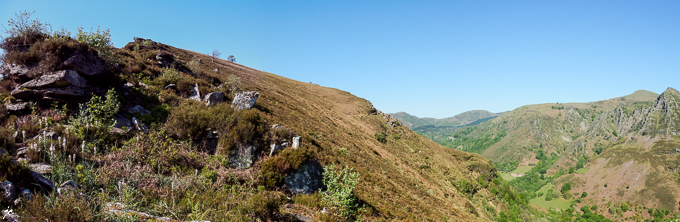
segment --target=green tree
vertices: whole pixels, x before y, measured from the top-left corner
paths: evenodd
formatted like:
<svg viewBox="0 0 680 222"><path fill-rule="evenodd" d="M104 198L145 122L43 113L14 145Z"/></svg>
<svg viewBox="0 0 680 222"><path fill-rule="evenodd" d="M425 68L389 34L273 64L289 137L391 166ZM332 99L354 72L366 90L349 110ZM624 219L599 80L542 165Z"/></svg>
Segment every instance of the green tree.
<svg viewBox="0 0 680 222"><path fill-rule="evenodd" d="M336 165L332 165L324 168L323 181L328 190L321 192L323 201L333 213L343 218L350 219L356 212L358 205L357 199L353 196L352 192L360 180L360 175L351 168L345 167L340 170L336 169Z"/></svg>

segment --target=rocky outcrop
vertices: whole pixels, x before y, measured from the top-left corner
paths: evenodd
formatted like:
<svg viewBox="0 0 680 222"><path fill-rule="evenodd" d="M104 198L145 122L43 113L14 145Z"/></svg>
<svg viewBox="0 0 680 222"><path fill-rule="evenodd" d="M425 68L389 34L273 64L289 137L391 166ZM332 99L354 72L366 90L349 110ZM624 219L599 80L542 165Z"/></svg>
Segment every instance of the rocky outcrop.
<svg viewBox="0 0 680 222"><path fill-rule="evenodd" d="M4 192L2 192L4 200L9 202L12 201L17 198L16 192L16 188L12 182L8 181L4 181L1 185L0 183L0 189Z"/></svg>
<svg viewBox="0 0 680 222"><path fill-rule="evenodd" d="M126 111L130 114L138 113L142 115L150 114L151 112L143 107L139 105L136 105Z"/></svg>
<svg viewBox="0 0 680 222"><path fill-rule="evenodd" d="M240 92L236 94L232 103L231 107L238 111L239 110L246 110L250 109L254 107L257 99L259 97L259 93L254 91L249 91L251 92Z"/></svg>
<svg viewBox="0 0 680 222"><path fill-rule="evenodd" d="M102 73L105 69L104 64L104 60L97 56L90 53L77 53L64 61L63 64L64 66L74 70L81 74L88 76L96 76Z"/></svg>
<svg viewBox="0 0 680 222"><path fill-rule="evenodd" d="M649 134L655 134L678 135L680 128L680 92L673 88L670 87L660 95L644 116L638 125L639 133L644 135Z"/></svg>
<svg viewBox="0 0 680 222"><path fill-rule="evenodd" d="M27 100L41 102L65 101L71 98L86 95L86 89L87 85L86 80L75 71L71 70L62 70L48 73L17 86L11 93L11 95L20 101L7 105L8 110L16 111L25 110L28 106Z"/></svg>
<svg viewBox="0 0 680 222"><path fill-rule="evenodd" d="M206 102L206 106L211 106L224 101L224 93L219 91L218 92L214 92L210 93L205 96L204 101Z"/></svg>
<svg viewBox="0 0 680 222"><path fill-rule="evenodd" d="M318 161L308 161L296 170L285 177L285 184L291 192L296 194L300 193L309 194L316 191L320 189L325 189L323 182L323 168Z"/></svg>
<svg viewBox="0 0 680 222"><path fill-rule="evenodd" d="M174 56L173 55L166 52L160 52L156 54L156 59L161 66L166 67L170 66L175 60Z"/></svg>
<svg viewBox="0 0 680 222"><path fill-rule="evenodd" d="M2 74L3 78L9 78L16 77L20 79L27 79L29 78L28 74L30 70L29 66L24 65L10 64L4 64L0 66L0 74Z"/></svg>

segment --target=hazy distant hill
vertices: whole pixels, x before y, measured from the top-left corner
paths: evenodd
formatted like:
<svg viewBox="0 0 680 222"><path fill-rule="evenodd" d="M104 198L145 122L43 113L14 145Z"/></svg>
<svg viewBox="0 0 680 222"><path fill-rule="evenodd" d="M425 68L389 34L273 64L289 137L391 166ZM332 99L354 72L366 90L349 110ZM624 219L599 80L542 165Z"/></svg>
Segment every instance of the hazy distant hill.
<svg viewBox="0 0 680 222"><path fill-rule="evenodd" d="M435 127L446 126L460 126L475 122L481 119L489 119L487 118L498 116L498 114L494 113L484 110L472 110L447 118L439 119L424 117L426 118L421 118L409 114L404 112L400 112L396 113L390 115L396 118L402 122L402 124L412 129L423 126L431 125Z"/></svg>

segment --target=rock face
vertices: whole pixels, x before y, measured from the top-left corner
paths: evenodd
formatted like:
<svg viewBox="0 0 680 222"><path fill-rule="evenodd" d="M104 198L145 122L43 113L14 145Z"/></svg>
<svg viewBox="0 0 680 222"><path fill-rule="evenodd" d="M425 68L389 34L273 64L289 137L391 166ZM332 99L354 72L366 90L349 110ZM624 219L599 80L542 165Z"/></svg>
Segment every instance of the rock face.
<svg viewBox="0 0 680 222"><path fill-rule="evenodd" d="M199 84L195 84L195 86L192 91L192 92L189 97L189 99L199 101L201 101L201 97L198 85Z"/></svg>
<svg viewBox="0 0 680 222"><path fill-rule="evenodd" d="M85 87L87 87L86 80L75 71L71 70L62 70L48 73L17 86L11 93L14 98L28 100L40 101L44 102L59 101L66 100L73 97L82 96L86 94ZM16 111L25 109L28 105L24 102L18 102L20 103L11 104L6 107L10 110Z"/></svg>
<svg viewBox="0 0 680 222"><path fill-rule="evenodd" d="M224 101L224 94L225 93L217 91L219 92L214 92L210 93L205 96L204 101L206 102L206 106L211 106Z"/></svg>
<svg viewBox="0 0 680 222"><path fill-rule="evenodd" d="M236 94L232 103L231 107L235 109L236 110L246 110L250 109L254 107L257 99L259 97L259 93L254 91L249 91L251 92L240 92Z"/></svg>
<svg viewBox="0 0 680 222"><path fill-rule="evenodd" d="M656 133L670 135L677 135L680 128L680 92L673 88L669 88L662 93L644 116L642 120L638 125L640 129L640 133L645 134L649 133L650 134Z"/></svg>
<svg viewBox="0 0 680 222"><path fill-rule="evenodd" d="M0 72L3 76L3 78L12 77L18 77L21 79L25 79L29 78L28 75L30 68L25 65L8 64L4 64L0 66Z"/></svg>
<svg viewBox="0 0 680 222"><path fill-rule="evenodd" d="M78 73L89 76L95 76L100 74L105 70L104 63L103 59L97 56L93 55L89 53L78 53L63 62L63 65L77 71Z"/></svg>
<svg viewBox="0 0 680 222"><path fill-rule="evenodd" d="M285 185L289 188L291 192L298 194L299 193L309 194L318 190L326 188L323 183L323 168L318 161L309 161L303 165L294 172L289 174L285 178Z"/></svg>

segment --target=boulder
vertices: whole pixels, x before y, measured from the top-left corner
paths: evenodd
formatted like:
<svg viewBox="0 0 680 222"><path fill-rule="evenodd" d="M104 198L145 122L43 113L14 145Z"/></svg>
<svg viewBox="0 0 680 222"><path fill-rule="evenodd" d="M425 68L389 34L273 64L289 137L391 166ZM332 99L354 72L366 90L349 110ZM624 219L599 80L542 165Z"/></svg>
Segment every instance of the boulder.
<svg viewBox="0 0 680 222"><path fill-rule="evenodd" d="M38 184L36 184L40 186L43 188L48 192L51 192L53 189L54 191L54 185L52 181L44 177L40 174L34 171L32 171L32 176Z"/></svg>
<svg viewBox="0 0 680 222"><path fill-rule="evenodd" d="M231 107L235 109L236 110L246 110L250 109L254 107L257 99L259 97L259 93L254 91L249 91L251 92L240 92L236 94L232 103Z"/></svg>
<svg viewBox="0 0 680 222"><path fill-rule="evenodd" d="M7 110L12 111L19 111L28 110L28 109L30 106L30 102L19 102L15 103L11 103L6 105Z"/></svg>
<svg viewBox="0 0 680 222"><path fill-rule="evenodd" d="M323 168L318 161L308 161L296 170L286 176L284 181L285 185L289 188L291 192L297 194L301 193L308 194L326 188L323 182Z"/></svg>
<svg viewBox="0 0 680 222"><path fill-rule="evenodd" d="M77 71L78 73L89 76L95 76L101 74L105 69L104 64L104 60L97 56L89 53L77 53L63 62L63 65Z"/></svg>
<svg viewBox="0 0 680 222"><path fill-rule="evenodd" d="M138 113L140 113L142 115L150 114L151 112L143 107L139 105L135 105L135 106L129 109L128 110L127 112L131 114Z"/></svg>
<svg viewBox="0 0 680 222"><path fill-rule="evenodd" d="M119 114L118 114L114 117L116 121L116 123L114 126L115 128L119 128L126 127L131 128L132 126L132 121L129 119Z"/></svg>
<svg viewBox="0 0 680 222"><path fill-rule="evenodd" d="M256 148L254 146L246 145L242 145L238 144L236 149L232 150L230 155L229 156L229 162L231 167L234 168L238 168L242 169L251 167L254 161L253 160L253 155L255 151Z"/></svg>
<svg viewBox="0 0 680 222"><path fill-rule="evenodd" d="M12 182L8 181L4 181L1 185L0 183L0 189L3 189L4 199L8 201L12 201L17 198L16 192L16 188Z"/></svg>
<svg viewBox="0 0 680 222"><path fill-rule="evenodd" d="M201 101L201 98L199 89L198 84L195 84L195 86L192 91L192 92L189 97L189 99L199 101Z"/></svg>
<svg viewBox="0 0 680 222"><path fill-rule="evenodd" d="M219 91L218 92L214 92L210 93L205 96L204 101L206 102L206 106L211 106L224 101L224 93Z"/></svg>

